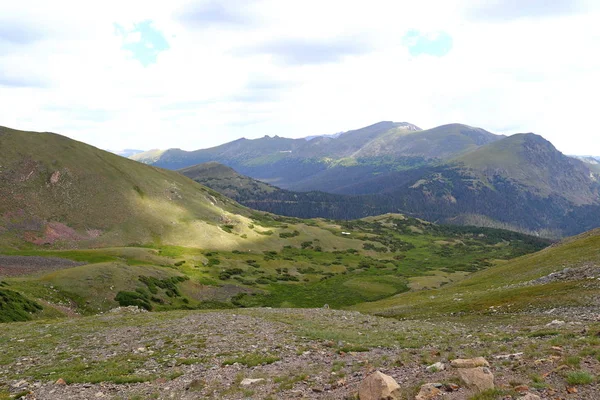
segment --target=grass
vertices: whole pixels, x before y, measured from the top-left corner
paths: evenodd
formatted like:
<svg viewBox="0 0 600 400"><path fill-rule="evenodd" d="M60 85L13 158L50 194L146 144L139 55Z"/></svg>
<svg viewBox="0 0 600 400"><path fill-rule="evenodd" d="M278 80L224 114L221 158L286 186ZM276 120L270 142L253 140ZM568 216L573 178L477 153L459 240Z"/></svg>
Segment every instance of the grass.
<svg viewBox="0 0 600 400"><path fill-rule="evenodd" d="M593 383L597 379L593 375L586 371L579 370L570 372L566 375L566 380L569 385L585 385Z"/></svg>
<svg viewBox="0 0 600 400"><path fill-rule="evenodd" d="M244 365L248 367L254 367L260 365L272 364L273 363L280 360L280 358L275 356L256 353L248 353L234 358L230 358L223 361L221 365L232 365L237 363Z"/></svg>
<svg viewBox="0 0 600 400"><path fill-rule="evenodd" d="M510 394L510 392L509 391L498 389L492 389L477 394L470 397L469 396L469 400L496 400L506 398L504 397Z"/></svg>

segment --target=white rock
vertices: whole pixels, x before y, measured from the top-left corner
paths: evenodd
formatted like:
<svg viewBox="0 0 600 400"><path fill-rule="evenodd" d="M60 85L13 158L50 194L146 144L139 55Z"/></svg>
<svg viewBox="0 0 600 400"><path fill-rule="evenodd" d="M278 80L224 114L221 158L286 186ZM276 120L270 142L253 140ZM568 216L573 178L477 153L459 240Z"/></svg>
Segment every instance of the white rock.
<svg viewBox="0 0 600 400"><path fill-rule="evenodd" d="M244 386L248 386L265 381L265 379L260 378L256 379L246 378L241 381L241 385Z"/></svg>
<svg viewBox="0 0 600 400"><path fill-rule="evenodd" d="M429 372L443 371L446 367L444 363L440 362L437 362L427 367L426 370Z"/></svg>

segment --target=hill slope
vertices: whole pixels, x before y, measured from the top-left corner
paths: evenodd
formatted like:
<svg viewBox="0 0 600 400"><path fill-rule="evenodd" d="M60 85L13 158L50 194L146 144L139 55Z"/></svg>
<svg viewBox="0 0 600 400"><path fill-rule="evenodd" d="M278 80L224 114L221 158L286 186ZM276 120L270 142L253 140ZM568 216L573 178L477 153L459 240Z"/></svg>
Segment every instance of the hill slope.
<svg viewBox="0 0 600 400"><path fill-rule="evenodd" d="M178 173L138 163L56 134L24 132L0 127L0 146L2 157L0 173L0 246L47 245L62 247L98 247L136 243L174 244L212 248L232 248L247 240L261 243L269 240L249 228L251 212L220 194L196 183ZM247 239L242 239L239 235L246 235Z"/></svg>
<svg viewBox="0 0 600 400"><path fill-rule="evenodd" d="M476 273L464 280L432 291L424 292L407 293L376 302L364 304L356 307L361 310L396 316L419 316L435 314L466 313L484 314L522 312L537 310L545 311L558 308L557 313L574 316L577 312L598 311L600 295L600 255L597 250L600 246L600 230L595 230L565 240L541 251L515 259Z"/></svg>

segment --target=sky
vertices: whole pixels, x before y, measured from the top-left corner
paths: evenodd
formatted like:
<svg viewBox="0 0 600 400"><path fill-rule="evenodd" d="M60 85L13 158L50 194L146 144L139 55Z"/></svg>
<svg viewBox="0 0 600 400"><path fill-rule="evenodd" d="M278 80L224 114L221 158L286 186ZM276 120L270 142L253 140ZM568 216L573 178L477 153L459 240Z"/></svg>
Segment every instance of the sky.
<svg viewBox="0 0 600 400"><path fill-rule="evenodd" d="M565 154L600 155L600 132L597 121L600 87L600 3L596 0L420 0L341 0L229 0L113 1L22 0L0 2L0 125L18 129L56 132L104 149L206 148L240 138L255 138L265 136L302 137L356 129L384 120L412 123L424 129L456 121L500 134L533 132L544 136Z"/></svg>

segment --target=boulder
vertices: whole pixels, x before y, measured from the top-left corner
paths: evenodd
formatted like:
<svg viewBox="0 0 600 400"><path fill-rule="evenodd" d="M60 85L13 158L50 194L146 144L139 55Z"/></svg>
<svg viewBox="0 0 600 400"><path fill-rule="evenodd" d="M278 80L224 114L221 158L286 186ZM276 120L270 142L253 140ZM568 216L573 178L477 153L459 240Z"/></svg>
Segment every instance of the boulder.
<svg viewBox="0 0 600 400"><path fill-rule="evenodd" d="M361 382L359 389L359 400L401 400L400 386L392 377L382 373L380 371L376 371Z"/></svg>
<svg viewBox="0 0 600 400"><path fill-rule="evenodd" d="M443 394L439 388L444 386L442 384L436 383L427 383L429 384L422 385L419 392L415 398L415 400L434 400L440 398Z"/></svg>
<svg viewBox="0 0 600 400"><path fill-rule="evenodd" d="M463 368L459 369L459 377L468 387L476 389L479 391L484 391L494 389L494 377L491 371L486 367L479 367L475 368Z"/></svg>
<svg viewBox="0 0 600 400"><path fill-rule="evenodd" d="M481 357L477 357L470 359L456 359L451 361L451 366L457 368L469 368L486 367L490 366L488 362L485 358Z"/></svg>

